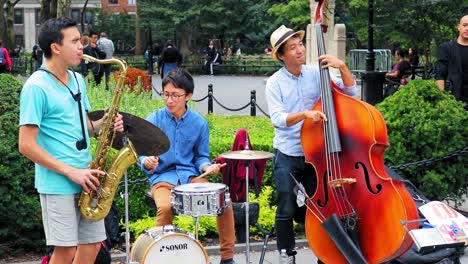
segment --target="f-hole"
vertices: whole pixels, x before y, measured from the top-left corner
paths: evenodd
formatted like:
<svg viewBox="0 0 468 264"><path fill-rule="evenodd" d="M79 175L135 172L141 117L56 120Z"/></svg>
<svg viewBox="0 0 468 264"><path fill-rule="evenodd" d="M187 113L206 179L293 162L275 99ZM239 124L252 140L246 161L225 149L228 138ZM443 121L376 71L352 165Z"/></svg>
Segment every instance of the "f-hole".
<svg viewBox="0 0 468 264"><path fill-rule="evenodd" d="M377 184L375 187L375 192L372 188L368 171L365 165L361 162L357 162L355 165L355 169L359 169L359 167L363 167L362 168L364 175L367 189L373 194L377 194L381 192L382 188L382 186L381 184Z"/></svg>
<svg viewBox="0 0 468 264"><path fill-rule="evenodd" d="M324 197L324 201L323 203L321 199L317 199L317 204L321 207L325 207L327 205L328 201L328 187L327 177L328 179L327 171L325 171L323 175L323 181L322 179L323 184L322 188L323 188Z"/></svg>

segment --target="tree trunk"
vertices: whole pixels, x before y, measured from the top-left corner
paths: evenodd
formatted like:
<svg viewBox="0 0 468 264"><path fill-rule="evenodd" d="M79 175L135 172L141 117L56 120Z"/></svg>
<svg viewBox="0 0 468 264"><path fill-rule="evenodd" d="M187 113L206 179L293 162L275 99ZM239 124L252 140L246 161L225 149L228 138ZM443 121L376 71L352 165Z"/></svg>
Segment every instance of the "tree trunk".
<svg viewBox="0 0 468 264"><path fill-rule="evenodd" d="M2 15L0 17L0 39L5 40L3 39L7 39L6 30L7 26L6 19L6 17ZM0 0L0 14L4 14L5 10L4 8L6 0Z"/></svg>
<svg viewBox="0 0 468 264"><path fill-rule="evenodd" d="M193 33L191 25L187 24L184 24L182 28L182 34L180 34L180 39L181 37L180 44L180 51L183 57L184 61L186 61L191 52L191 47L192 31Z"/></svg>
<svg viewBox="0 0 468 264"><path fill-rule="evenodd" d="M47 19L51 17L50 14L51 4L51 0L43 0L41 1L40 18L40 22L41 24L45 22Z"/></svg>
<svg viewBox="0 0 468 264"><path fill-rule="evenodd" d="M143 47L143 43L145 43L144 36L146 35L144 34L145 30L140 26L139 25L139 19L140 21L138 10L137 13L135 20L135 44L134 54L137 55L142 55L146 49L146 47Z"/></svg>
<svg viewBox="0 0 468 264"><path fill-rule="evenodd" d="M57 3L57 17L68 17L69 15L69 11L71 0L58 0Z"/></svg>
<svg viewBox="0 0 468 264"><path fill-rule="evenodd" d="M5 36L3 47L7 48L11 51L15 48L14 29L14 7L19 1L20 0L17 0L13 1L6 1L5 9L6 17L6 28L5 32L6 38Z"/></svg>
<svg viewBox="0 0 468 264"><path fill-rule="evenodd" d="M57 7L58 3L56 2L59 0L51 0L50 3L50 17L55 18L57 18Z"/></svg>

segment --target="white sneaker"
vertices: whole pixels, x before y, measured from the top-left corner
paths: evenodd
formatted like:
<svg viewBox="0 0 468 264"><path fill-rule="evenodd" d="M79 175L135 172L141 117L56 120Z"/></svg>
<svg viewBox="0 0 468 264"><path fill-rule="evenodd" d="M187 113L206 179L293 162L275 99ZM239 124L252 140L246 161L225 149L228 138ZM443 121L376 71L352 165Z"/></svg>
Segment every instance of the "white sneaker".
<svg viewBox="0 0 468 264"><path fill-rule="evenodd" d="M280 254L279 259L279 263L282 264L293 264L297 263L295 261L295 257L294 255L290 256L289 256L285 254Z"/></svg>

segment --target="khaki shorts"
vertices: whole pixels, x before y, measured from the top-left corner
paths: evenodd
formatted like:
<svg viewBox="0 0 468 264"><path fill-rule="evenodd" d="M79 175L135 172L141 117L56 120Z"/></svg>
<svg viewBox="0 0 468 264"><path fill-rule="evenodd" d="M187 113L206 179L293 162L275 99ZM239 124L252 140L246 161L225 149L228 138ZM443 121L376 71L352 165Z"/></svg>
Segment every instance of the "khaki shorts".
<svg viewBox="0 0 468 264"><path fill-rule="evenodd" d="M76 246L79 244L87 244L99 242L106 239L104 220L97 221L95 222L89 221L82 217L79 209L77 203L79 196L74 194L68 195L40 194L40 199L42 210L43 223L47 245L68 247L69 246Z"/></svg>

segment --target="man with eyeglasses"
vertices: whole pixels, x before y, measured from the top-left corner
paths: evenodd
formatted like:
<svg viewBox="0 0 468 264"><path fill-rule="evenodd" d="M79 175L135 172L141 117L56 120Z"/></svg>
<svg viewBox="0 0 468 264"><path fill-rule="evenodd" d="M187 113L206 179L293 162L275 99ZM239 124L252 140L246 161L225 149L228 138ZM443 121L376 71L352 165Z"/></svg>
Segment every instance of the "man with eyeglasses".
<svg viewBox="0 0 468 264"><path fill-rule="evenodd" d="M194 84L192 76L182 68L176 68L168 73L162 80L163 96L166 106L149 115L146 120L160 128L168 137L170 141L170 150L158 156L139 156L141 170L148 176L151 188L151 194L157 207L157 215L156 226L172 225L173 215L171 204L171 190L178 185L197 182L208 182L205 178L195 178L202 173L215 174L219 172L220 164L211 164L209 157L209 130L207 121L200 115L188 108L187 102L191 99L194 89ZM223 214L217 217L217 223L219 234L221 257L221 264L233 264L235 232L232 205Z"/></svg>

